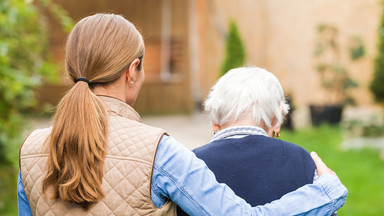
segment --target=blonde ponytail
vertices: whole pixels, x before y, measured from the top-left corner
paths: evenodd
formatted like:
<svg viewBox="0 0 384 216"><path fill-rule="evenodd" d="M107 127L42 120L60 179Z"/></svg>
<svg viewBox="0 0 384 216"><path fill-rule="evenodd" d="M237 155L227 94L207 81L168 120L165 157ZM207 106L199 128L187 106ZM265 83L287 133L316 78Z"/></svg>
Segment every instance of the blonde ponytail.
<svg viewBox="0 0 384 216"><path fill-rule="evenodd" d="M43 191L45 191L50 184L54 189L53 198L76 203L86 207L91 203L101 200L104 196L101 186L103 174L103 162L105 157L107 136L107 115L104 107L96 95L91 92L86 82L78 82L74 86L62 99L58 106L54 119L53 126L49 142L49 149L48 172L43 184Z"/></svg>
<svg viewBox="0 0 384 216"><path fill-rule="evenodd" d="M85 18L78 22L69 36L66 47L66 70L74 81L79 80L62 99L57 108L51 133L47 141L49 152L47 171L43 184L44 194L51 186L53 190L53 198L75 203L87 208L93 203L100 201L105 196L102 190L103 166L107 148L108 122L106 111L102 103L92 91L93 87L97 85L107 85L117 80L134 59L142 59L144 54L144 43L142 37L133 24L128 21L121 16L112 14L96 14Z"/></svg>

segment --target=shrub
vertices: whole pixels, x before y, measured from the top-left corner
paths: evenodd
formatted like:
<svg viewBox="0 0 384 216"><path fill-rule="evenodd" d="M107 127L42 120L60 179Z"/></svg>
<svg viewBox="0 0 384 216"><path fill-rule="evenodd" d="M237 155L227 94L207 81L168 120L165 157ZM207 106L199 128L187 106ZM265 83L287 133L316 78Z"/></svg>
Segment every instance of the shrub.
<svg viewBox="0 0 384 216"><path fill-rule="evenodd" d="M384 102L384 13L381 18L381 22L379 30L377 50L377 55L374 66L375 66L374 72L374 76L370 86L370 88L373 94L376 101L382 103Z"/></svg>
<svg viewBox="0 0 384 216"><path fill-rule="evenodd" d="M0 99L0 162L5 162L10 160L16 154L16 159L18 144L21 139L21 132L23 127L22 120L23 122L22 114L35 104L34 93L34 89L42 83L43 77L51 77L57 73L58 68L52 60L49 50L48 33L47 26L35 5L31 3L33 1L19 0L8 0L6 1L0 1ZM61 21L67 29L71 24L71 20L60 7L49 0L42 0L36 3L41 3Z"/></svg>
<svg viewBox="0 0 384 216"><path fill-rule="evenodd" d="M316 27L317 31L317 40L314 52L314 56L316 57L316 63L315 67L320 77L322 87L327 93L327 99L329 104L343 106L350 104L354 105L355 102L350 93L349 89L358 87L357 82L351 78L347 69L344 65L341 56L343 54L344 50L340 43L338 30L335 26L327 24L320 24ZM361 38L356 36L350 38L353 43L349 48L350 60L355 61L361 58L365 55L365 50Z"/></svg>
<svg viewBox="0 0 384 216"><path fill-rule="evenodd" d="M16 192L17 167L18 149L22 140L22 131L25 121L22 116L28 109L35 105L34 93L34 89L41 84L44 78L52 78L57 72L58 68L52 59L49 53L49 47L47 25L35 5L31 3L33 0L0 0L0 107L0 215L15 215L17 211ZM53 14L64 26L67 31L72 25L72 21L60 7L49 0L40 0L35 4L40 4Z"/></svg>
<svg viewBox="0 0 384 216"><path fill-rule="evenodd" d="M225 59L222 65L220 73L221 76L225 74L228 70L238 67L243 66L245 61L245 51L244 46L237 27L236 23L233 21L231 21L230 24L229 32L226 41L226 46Z"/></svg>

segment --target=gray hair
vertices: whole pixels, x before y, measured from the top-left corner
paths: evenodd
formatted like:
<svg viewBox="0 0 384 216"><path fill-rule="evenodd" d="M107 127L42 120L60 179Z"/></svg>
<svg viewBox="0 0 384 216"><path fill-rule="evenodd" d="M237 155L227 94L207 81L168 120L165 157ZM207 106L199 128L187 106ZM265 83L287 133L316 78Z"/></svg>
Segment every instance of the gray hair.
<svg viewBox="0 0 384 216"><path fill-rule="evenodd" d="M235 122L247 118L252 118L255 124L259 126L265 125L266 127L271 128L274 116L278 122L274 126L280 126L284 120L284 116L289 112L289 106L286 102L283 90L277 78L271 73L264 69L256 67L241 67L239 68L231 69L223 76L222 76L212 88L205 103L204 102L205 109L210 115L213 122L219 125L223 125L230 122Z"/></svg>

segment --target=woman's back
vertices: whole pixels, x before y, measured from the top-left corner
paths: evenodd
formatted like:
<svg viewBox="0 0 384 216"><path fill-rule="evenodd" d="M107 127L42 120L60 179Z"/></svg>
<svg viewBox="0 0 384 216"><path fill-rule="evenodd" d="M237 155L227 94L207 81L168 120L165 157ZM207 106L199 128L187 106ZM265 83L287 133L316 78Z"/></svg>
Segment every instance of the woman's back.
<svg viewBox="0 0 384 216"><path fill-rule="evenodd" d="M28 198L32 212L36 215L46 215L50 213L55 213L58 215L128 215L151 215L157 212L157 215L162 215L158 212L166 211L175 209L170 202L159 209L152 205L151 194L151 183L152 169L158 144L164 133L162 129L152 127L141 123L140 117L131 107L119 100L107 97L99 97L106 108L108 115L108 142L105 160L104 161L102 186L105 196L102 200L86 209L80 206L59 200L55 200L49 199L52 195L49 187L46 196L43 196L42 186L46 171L46 166L48 153L43 143L46 138L51 133L51 128L43 129L34 131L26 140L21 150L20 158L21 172L26 194ZM166 215L173 215L168 212Z"/></svg>

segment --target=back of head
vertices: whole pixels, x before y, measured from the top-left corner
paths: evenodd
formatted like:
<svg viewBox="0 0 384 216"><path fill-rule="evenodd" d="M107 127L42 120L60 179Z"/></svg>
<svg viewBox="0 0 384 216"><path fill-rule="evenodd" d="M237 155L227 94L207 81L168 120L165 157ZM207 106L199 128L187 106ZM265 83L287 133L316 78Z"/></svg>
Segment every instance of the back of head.
<svg viewBox="0 0 384 216"><path fill-rule="evenodd" d="M43 183L44 192L50 187L54 188L52 198L79 204L85 208L102 199L104 195L101 186L103 175L103 166L106 150L108 126L106 110L101 102L92 91L92 87L99 85L108 85L116 81L135 58L142 59L144 54L144 45L142 37L133 24L128 21L121 16L112 14L96 14L78 21L68 38L66 48L66 70L72 79L76 83L62 99L59 104L55 115L52 130L48 140L49 155L48 159L47 174ZM89 81L89 83L81 81L76 82L79 77Z"/></svg>
<svg viewBox="0 0 384 216"><path fill-rule="evenodd" d="M98 84L107 84L117 79L135 58L142 60L144 53L144 43L141 35L137 30L134 25L119 15L111 14L95 14L95 15L87 17L79 21L69 35L66 47L66 69L70 76L75 80L80 77L86 77L93 85Z"/></svg>
<svg viewBox="0 0 384 216"><path fill-rule="evenodd" d="M256 67L240 67L229 71L217 81L217 83L213 86L205 103L205 110L210 113L213 122L219 125L223 125L236 122L245 118L252 118L255 125L271 128L273 118L276 118L277 123L274 125L281 125L284 119L284 115L288 113L289 107L286 102L284 97L284 93L278 79L271 73L264 69Z"/></svg>

